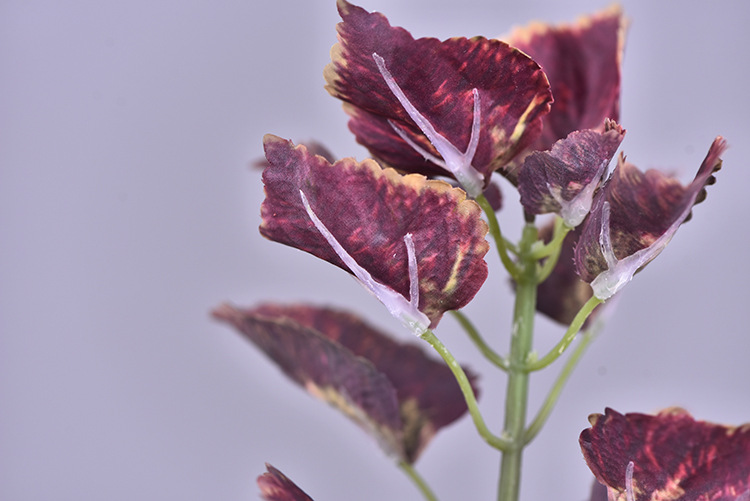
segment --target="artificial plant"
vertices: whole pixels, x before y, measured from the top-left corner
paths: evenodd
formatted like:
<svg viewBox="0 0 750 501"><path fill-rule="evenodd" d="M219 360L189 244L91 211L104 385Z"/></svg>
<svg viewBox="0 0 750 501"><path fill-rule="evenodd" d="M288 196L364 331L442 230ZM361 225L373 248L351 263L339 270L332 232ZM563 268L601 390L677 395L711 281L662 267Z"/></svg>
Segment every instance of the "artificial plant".
<svg viewBox="0 0 750 501"><path fill-rule="evenodd" d="M348 312L307 305L262 304L247 309L222 304L213 315L234 326L271 358L290 379L342 411L366 430L410 477L426 499L438 499L413 465L436 432L468 412L481 438L501 454L498 500L519 500L523 451L544 426L567 378L593 338L596 320L608 301L661 252L714 181L727 143L719 136L713 142L693 181L686 185L656 170L642 172L617 152L627 132L619 123L620 74L625 35L625 19L617 6L565 26L536 25L514 31L506 41L485 38L415 39L406 30L391 26L384 16L339 0L338 42L324 71L327 92L344 102L350 129L373 158L336 160L318 145L299 145L270 134L264 138L266 160L260 233L268 239L301 249L350 273L416 338L431 345L443 360L428 357L418 345L396 341ZM584 457L598 481L591 498L630 501L678 499L708 501L750 499L750 427L726 427L698 421L676 408L655 415L621 414L608 408L603 415L592 415L579 440ZM507 376L505 420L499 431L485 422L477 404L477 376L461 366L434 333L446 311L453 313L482 354ZM469 303L487 279L488 236L511 280L515 295L513 324L497 336L510 344L506 355L499 354L460 309ZM501 233L497 212L503 202L493 176L497 173L519 191L525 221L520 240L514 242ZM555 362L571 351L542 408L530 419L528 406L529 376ZM258 481L266 500L308 500L309 496L271 465ZM539 312L568 327L558 344L546 354L537 355L533 347L534 317ZM537 215L553 214L547 223L538 223Z"/></svg>

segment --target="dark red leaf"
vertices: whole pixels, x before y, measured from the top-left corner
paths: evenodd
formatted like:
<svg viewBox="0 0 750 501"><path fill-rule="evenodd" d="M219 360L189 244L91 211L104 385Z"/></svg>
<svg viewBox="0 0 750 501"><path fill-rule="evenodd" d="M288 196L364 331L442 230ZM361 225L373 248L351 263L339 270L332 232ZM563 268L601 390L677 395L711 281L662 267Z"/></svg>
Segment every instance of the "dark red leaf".
<svg viewBox="0 0 750 501"><path fill-rule="evenodd" d="M314 395L337 407L375 437L388 454L413 463L438 430L462 416L467 410L461 391L450 370L443 362L431 359L416 345L396 342L353 315L334 310L303 305L287 306L268 304L251 309L238 309L224 304L214 312L214 316L233 325L273 360L283 372ZM473 384L477 377L469 372L469 377Z"/></svg>
<svg viewBox="0 0 750 501"><path fill-rule="evenodd" d="M350 128L375 157L402 171L454 176L472 197L478 196L493 171L501 169L541 133L541 117L548 112L551 100L547 79L536 63L523 53L498 40L455 38L442 41L432 38L415 39L404 29L391 26L383 15L366 11L343 0L339 0L338 5L343 22L338 25L339 42L332 50L332 61L325 71L328 92L348 103L344 109L351 115Z"/></svg>
<svg viewBox="0 0 750 501"><path fill-rule="evenodd" d="M632 413L623 415L607 408L604 415L592 415L589 419L593 427L583 431L580 437L580 444L587 463L598 480L608 487L610 501L734 501L750 498L750 424L739 427L730 427L694 420L685 410L669 409L656 415Z"/></svg>
<svg viewBox="0 0 750 501"><path fill-rule="evenodd" d="M550 113L543 118L544 127L542 133L531 149L540 151L549 149L555 142L567 136L574 131L585 129L601 129L605 119L619 120L619 108L621 69L627 24L619 6L615 5L604 11L579 19L576 23L553 26L536 22L527 27L516 29L505 41L525 52L540 65L548 77L555 102ZM515 180L522 163L515 161L508 179Z"/></svg>
<svg viewBox="0 0 750 501"><path fill-rule="evenodd" d="M601 299L609 298L632 279L635 273L658 255L668 243L679 227L690 215L692 207L705 197L705 186L714 182L713 174L722 166L720 156L726 148L726 142L719 136L711 146L692 183L685 187L676 179L654 170L643 173L620 156L617 167L606 184L596 196L590 215L582 226L581 235L575 250L575 259L577 271L583 280L590 282L596 296Z"/></svg>
<svg viewBox="0 0 750 501"><path fill-rule="evenodd" d="M441 181L429 180L417 174L404 176L391 169L384 169L371 159L358 163L350 158L331 164L322 157L312 155L303 147L270 135L265 138L266 155L270 165L263 173L266 196L261 208L261 233L269 239L307 251L352 273L387 306L390 312L420 333L429 325L434 328L445 311L463 307L472 299L487 277L487 265L483 258L489 247L485 237L488 225L481 219L481 210L475 202L466 199L464 192Z"/></svg>
<svg viewBox="0 0 750 501"><path fill-rule="evenodd" d="M518 178L518 188L521 196L520 200L526 212L533 214L556 213L562 217L568 227L573 228L579 225L590 211L595 191L606 176L607 168L623 138L625 131L613 121L606 120L604 132L598 132L590 129L577 131L556 142L549 151L537 151L527 156Z"/></svg>

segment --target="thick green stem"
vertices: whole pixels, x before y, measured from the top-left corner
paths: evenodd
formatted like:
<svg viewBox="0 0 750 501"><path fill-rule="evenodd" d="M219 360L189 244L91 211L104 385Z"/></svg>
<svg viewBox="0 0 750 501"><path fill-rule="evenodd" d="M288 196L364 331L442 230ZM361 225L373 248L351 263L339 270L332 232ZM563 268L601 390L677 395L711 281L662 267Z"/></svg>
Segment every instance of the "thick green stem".
<svg viewBox="0 0 750 501"><path fill-rule="evenodd" d="M435 335L430 329L420 336L426 341L437 351L447 364L457 381L459 385L476 428L481 437L490 445L495 448L502 451L508 449L510 445L509 442L493 434L487 426L480 412L474 392L464 370L449 351Z"/></svg>
<svg viewBox="0 0 750 501"><path fill-rule="evenodd" d="M518 264L520 272L517 278L516 298L511 339L503 437L510 442L511 448L502 454L498 495L498 501L515 501L519 500L521 474L522 456L525 443L525 430L528 401L529 374L526 368L526 361L532 350L537 288L537 260L531 256L531 250L538 237L537 228L532 224L526 224L519 247L519 260Z"/></svg>
<svg viewBox="0 0 750 501"><path fill-rule="evenodd" d="M424 479L416 470L413 465L404 461L399 462L399 466L413 482L427 501L437 501L438 499Z"/></svg>

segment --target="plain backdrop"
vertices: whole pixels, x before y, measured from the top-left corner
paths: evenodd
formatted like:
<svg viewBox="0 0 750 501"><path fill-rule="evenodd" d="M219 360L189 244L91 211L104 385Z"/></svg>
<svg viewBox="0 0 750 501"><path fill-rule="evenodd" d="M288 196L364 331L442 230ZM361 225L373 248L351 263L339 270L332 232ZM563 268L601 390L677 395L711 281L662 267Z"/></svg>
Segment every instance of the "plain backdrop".
<svg viewBox="0 0 750 501"><path fill-rule="evenodd" d="M259 171L250 167L262 154L261 138L267 131L297 141L317 138L339 156L366 156L350 134L339 102L325 92L322 77L338 19L334 0L224 1L145 0L117 1L4 0L0 2L0 499L11 501L106 500L257 500L256 478L268 460L319 501L420 499L413 486L354 424L287 381L269 361L232 330L211 320L209 310L226 300L247 307L265 300L314 302L353 310L403 340L410 337L348 274L299 251L264 240L257 231L263 194ZM659 167L691 180L716 134L726 136L730 145L718 182L662 255L626 287L609 322L570 381L552 418L526 455L522 499L585 499L592 481L576 441L590 414L610 406L622 412L650 412L678 404L702 419L734 424L750 422L750 342L748 325L748 229L750 174L747 164L750 2L720 0L696 2L623 0L631 24L624 61L621 122L628 132L621 149L641 168ZM562 22L606 7L605 0L546 1L467 0L362 0L364 8L381 11L416 36L498 36L534 19ZM416 465L443 500L494 499L499 459L478 437L466 417L440 433ZM489 282L466 310L500 351L506 351L512 299L504 273L491 252ZM492 430L500 432L505 380L480 358L453 320L446 317L437 333L459 359L483 375L481 407ZM508 236L516 239L520 225L516 191L504 184L507 207L500 219ZM536 409L560 366L532 378L531 413ZM556 342L564 329L540 318L537 336L540 351Z"/></svg>

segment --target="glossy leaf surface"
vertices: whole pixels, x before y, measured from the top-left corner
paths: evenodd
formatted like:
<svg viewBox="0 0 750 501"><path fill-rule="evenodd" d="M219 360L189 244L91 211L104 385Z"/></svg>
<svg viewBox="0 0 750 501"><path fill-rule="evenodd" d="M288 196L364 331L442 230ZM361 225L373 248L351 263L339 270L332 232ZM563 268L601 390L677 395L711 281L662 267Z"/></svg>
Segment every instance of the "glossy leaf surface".
<svg viewBox="0 0 750 501"><path fill-rule="evenodd" d="M683 409L670 409L655 415L632 413L624 415L607 408L604 415L599 414L589 417L592 427L583 431L580 437L580 444L587 463L598 480L608 487L610 501L627 501L629 489L634 501L734 501L750 499L750 424L739 427L724 426L695 420Z"/></svg>

